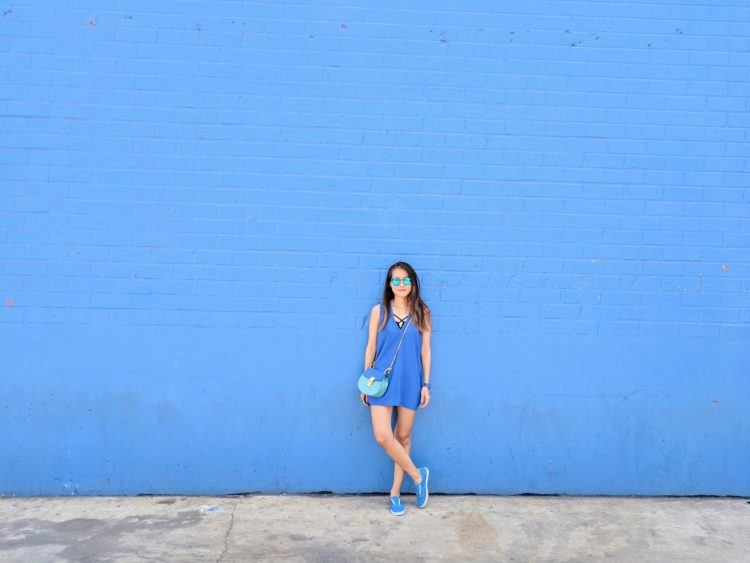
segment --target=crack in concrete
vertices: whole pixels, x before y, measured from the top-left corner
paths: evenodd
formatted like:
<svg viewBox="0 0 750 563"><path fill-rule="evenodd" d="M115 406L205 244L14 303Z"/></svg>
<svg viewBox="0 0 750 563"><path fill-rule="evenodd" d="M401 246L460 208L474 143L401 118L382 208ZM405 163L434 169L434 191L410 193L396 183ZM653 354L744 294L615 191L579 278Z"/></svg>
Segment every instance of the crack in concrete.
<svg viewBox="0 0 750 563"><path fill-rule="evenodd" d="M232 510L230 522L228 528L224 537L224 548L221 554L215 563L220 563L227 553L229 548L228 545L228 539L233 527L236 507L239 502L233 504L233 508Z"/></svg>

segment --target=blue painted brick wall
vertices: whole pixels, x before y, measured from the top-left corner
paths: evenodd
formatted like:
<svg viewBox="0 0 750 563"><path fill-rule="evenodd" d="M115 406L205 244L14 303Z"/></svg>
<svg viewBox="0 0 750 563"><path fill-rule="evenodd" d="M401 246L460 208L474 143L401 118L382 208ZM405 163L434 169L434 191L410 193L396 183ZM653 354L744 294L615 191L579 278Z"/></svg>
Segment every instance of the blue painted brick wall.
<svg viewBox="0 0 750 563"><path fill-rule="evenodd" d="M365 346L366 318L390 262L405 258L419 270L434 318L434 403L416 419L414 456L431 464L437 492L750 495L750 452L747 417L750 314L750 7L745 0L630 2L589 1L459 2L76 1L38 1L0 6L0 402L1 494L100 494L387 490L391 467L375 443L353 387Z"/></svg>

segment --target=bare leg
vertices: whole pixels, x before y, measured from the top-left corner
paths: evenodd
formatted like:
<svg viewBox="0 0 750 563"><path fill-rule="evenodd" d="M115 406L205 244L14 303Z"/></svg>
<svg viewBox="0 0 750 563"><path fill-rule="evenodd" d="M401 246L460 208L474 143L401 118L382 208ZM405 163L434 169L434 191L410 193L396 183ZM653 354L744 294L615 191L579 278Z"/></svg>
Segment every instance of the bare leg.
<svg viewBox="0 0 750 563"><path fill-rule="evenodd" d="M397 418L395 434L395 439L400 443L407 455L410 454L411 444L411 437L416 411L403 407L397 407ZM394 478L390 496L399 496L403 482L404 475L404 471L398 464L394 464Z"/></svg>
<svg viewBox="0 0 750 563"><path fill-rule="evenodd" d="M401 444L395 439L391 425L392 411L393 407L387 406L376 406L374 405L370 407L374 435L377 442L393 460L396 464L400 466L405 473L411 476L415 483L421 483L421 474Z"/></svg>

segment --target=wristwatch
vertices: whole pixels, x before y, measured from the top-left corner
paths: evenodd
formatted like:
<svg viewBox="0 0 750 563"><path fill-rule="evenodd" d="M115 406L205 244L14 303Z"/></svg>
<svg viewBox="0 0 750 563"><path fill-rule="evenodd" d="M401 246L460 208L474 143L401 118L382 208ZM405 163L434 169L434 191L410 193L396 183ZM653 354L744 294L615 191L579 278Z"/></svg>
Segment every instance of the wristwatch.
<svg viewBox="0 0 750 563"><path fill-rule="evenodd" d="M429 391L431 388L431 384L429 383L424 383L423 382L422 387L426 387Z"/></svg>

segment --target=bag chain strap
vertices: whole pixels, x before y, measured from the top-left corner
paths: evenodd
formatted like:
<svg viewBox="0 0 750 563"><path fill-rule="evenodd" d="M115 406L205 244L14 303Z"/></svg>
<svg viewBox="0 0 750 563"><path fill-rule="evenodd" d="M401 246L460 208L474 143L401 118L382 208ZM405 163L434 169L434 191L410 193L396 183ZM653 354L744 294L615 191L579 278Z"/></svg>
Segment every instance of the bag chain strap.
<svg viewBox="0 0 750 563"><path fill-rule="evenodd" d="M411 320L411 316L407 322L403 329L403 332L400 339L392 361L390 365L384 372L384 374L389 375L395 362L397 356L404 338L407 329Z"/></svg>

